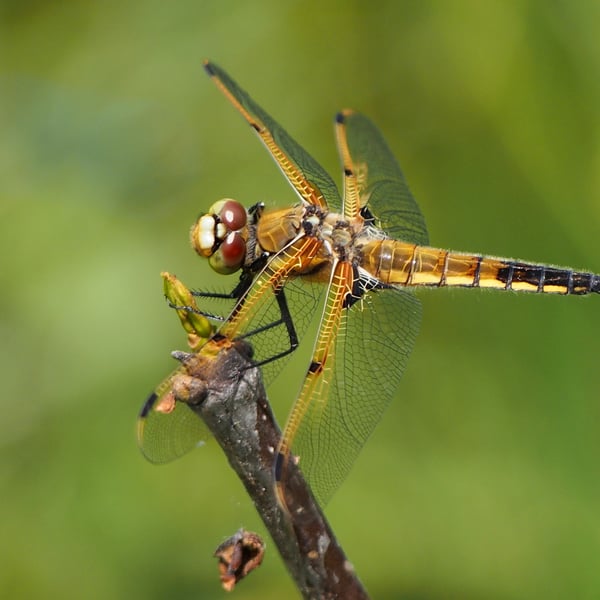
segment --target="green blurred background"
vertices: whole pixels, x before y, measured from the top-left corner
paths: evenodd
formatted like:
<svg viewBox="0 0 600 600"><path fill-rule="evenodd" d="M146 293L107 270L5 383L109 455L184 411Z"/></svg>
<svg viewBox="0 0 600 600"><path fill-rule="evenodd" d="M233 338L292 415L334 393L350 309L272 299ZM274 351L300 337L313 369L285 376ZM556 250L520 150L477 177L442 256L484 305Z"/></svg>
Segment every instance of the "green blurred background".
<svg viewBox="0 0 600 600"><path fill-rule="evenodd" d="M194 287L226 289L234 280L217 279L189 248L188 230L195 217L216 199L227 195L247 202L293 202L294 196L257 140L204 74L200 60L208 56L223 66L333 174L339 173L332 132L332 114L346 105L369 114L385 133L427 218L433 245L600 270L600 116L600 3L492 0L384 2L24 2L3 0L0 4L0 214L2 398L0 430L0 596L14 598L222 598L212 550L239 526L265 531L215 443L161 469L145 462L135 446L135 417L145 396L174 365L168 351L186 346L181 328L162 298L160 270L169 270ZM600 597L600 404L598 380L599 299L438 290L421 292L425 319L399 396L326 512L353 563L374 599ZM283 598L296 593L271 543L265 564L236 590L236 598ZM289 382L270 394L276 411L283 420L292 400Z"/></svg>

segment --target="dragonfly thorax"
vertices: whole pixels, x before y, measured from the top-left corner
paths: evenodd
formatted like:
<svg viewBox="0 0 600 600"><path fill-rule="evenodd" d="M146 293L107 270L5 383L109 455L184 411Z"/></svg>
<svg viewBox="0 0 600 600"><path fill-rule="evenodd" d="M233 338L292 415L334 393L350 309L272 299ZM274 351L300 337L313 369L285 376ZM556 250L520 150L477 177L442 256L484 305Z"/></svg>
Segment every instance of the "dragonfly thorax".
<svg viewBox="0 0 600 600"><path fill-rule="evenodd" d="M336 256L343 260L352 260L358 250L357 241L359 235L364 229L364 222L362 218L348 220L341 214L328 211L314 205L300 204L290 208L265 211L257 221L256 230L257 247L267 254L273 254L279 252L296 239L305 236L316 238L322 245L318 257L319 262L324 259L329 260Z"/></svg>
<svg viewBox="0 0 600 600"><path fill-rule="evenodd" d="M224 199L214 203L206 214L198 218L191 231L191 242L197 253L207 258L212 268L219 273L230 274L242 268L251 271L255 269L258 262L283 250L295 240L305 236L317 239L320 243L320 247L313 260L299 268L297 272L310 272L326 263L336 260L348 261L357 266L363 263L363 247L373 241L385 239L386 235L382 230L370 224L361 215L350 219L339 213L333 212L304 202L287 208L264 209L262 204L255 206L248 211L236 200Z"/></svg>

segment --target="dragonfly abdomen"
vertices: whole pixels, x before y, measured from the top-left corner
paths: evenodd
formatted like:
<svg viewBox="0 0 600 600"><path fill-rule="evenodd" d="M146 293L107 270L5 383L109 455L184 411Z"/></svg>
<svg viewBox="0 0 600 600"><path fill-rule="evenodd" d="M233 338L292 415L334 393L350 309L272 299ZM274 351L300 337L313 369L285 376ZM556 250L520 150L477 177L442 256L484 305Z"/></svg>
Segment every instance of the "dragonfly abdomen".
<svg viewBox="0 0 600 600"><path fill-rule="evenodd" d="M370 242L363 247L361 265L373 276L386 284L408 286L447 286L476 287L527 292L583 295L590 293L600 293L600 275L578 272L571 269L539 264L522 262L509 259L454 252L387 239Z"/></svg>

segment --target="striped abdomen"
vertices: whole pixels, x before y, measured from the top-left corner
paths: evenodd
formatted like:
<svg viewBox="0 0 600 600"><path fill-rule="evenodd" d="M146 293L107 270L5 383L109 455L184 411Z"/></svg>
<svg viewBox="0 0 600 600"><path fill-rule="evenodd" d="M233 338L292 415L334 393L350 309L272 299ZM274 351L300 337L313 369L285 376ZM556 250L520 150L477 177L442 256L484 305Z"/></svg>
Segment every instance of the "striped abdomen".
<svg viewBox="0 0 600 600"><path fill-rule="evenodd" d="M369 242L363 247L361 266L376 278L387 284L409 286L451 286L476 287L542 293L577 294L600 293L600 275L578 272L571 269L539 264L516 261L509 259L454 252L391 240Z"/></svg>

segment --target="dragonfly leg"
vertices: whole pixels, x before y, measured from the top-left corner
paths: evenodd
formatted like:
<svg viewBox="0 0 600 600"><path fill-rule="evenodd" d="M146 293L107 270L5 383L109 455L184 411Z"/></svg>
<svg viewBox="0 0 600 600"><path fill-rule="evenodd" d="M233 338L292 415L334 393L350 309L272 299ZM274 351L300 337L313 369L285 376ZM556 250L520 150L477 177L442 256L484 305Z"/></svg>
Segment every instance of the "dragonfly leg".
<svg viewBox="0 0 600 600"><path fill-rule="evenodd" d="M194 297L219 299L230 300L238 300L243 297L246 292L250 287L252 283L252 275L243 274L235 288L230 292L226 293L212 292L196 290L189 290L189 293ZM207 318L220 322L224 322L227 318L222 315L218 315L200 310L192 306L179 306L169 301L169 306L177 310L183 310L204 316Z"/></svg>
<svg viewBox="0 0 600 600"><path fill-rule="evenodd" d="M260 366L277 360L293 352L299 345L298 337L288 305L286 296L283 288L273 292L279 309L280 318L276 320L240 335L236 339L245 339L281 325L285 326L290 346L284 350L253 364L253 366ZM242 277L237 286L229 293L222 293L198 291L191 291L192 296L210 298L240 300L233 313L234 314L243 303L245 294L253 282L252 277ZM179 306L169 302L171 308L188 311L222 323L233 316L226 317L205 312L191 306Z"/></svg>
<svg viewBox="0 0 600 600"><path fill-rule="evenodd" d="M232 292L228 293L209 292L194 290L190 291L192 296L197 297L205 298L228 299L237 299L241 296L235 294L235 288Z"/></svg>
<svg viewBox="0 0 600 600"><path fill-rule="evenodd" d="M211 320L221 322L225 321L225 317L221 315L217 315L204 311L192 306L188 305L179 305L175 304L168 300L168 306L173 309L180 310L199 315Z"/></svg>
<svg viewBox="0 0 600 600"><path fill-rule="evenodd" d="M279 359L293 352L298 347L299 343L298 338L289 309L283 287L274 293L279 308L280 318L265 325L257 328L240 336L240 339L244 339L281 325L285 326L288 335L289 343L289 347L282 351L267 358L253 364L253 366L261 366Z"/></svg>
<svg viewBox="0 0 600 600"><path fill-rule="evenodd" d="M202 291L196 290L190 291L191 295L197 297L224 299L231 299L238 300L244 296L251 286L253 282L255 270L254 264L252 267L244 271L240 277L240 279L232 291L228 293L223 293Z"/></svg>

